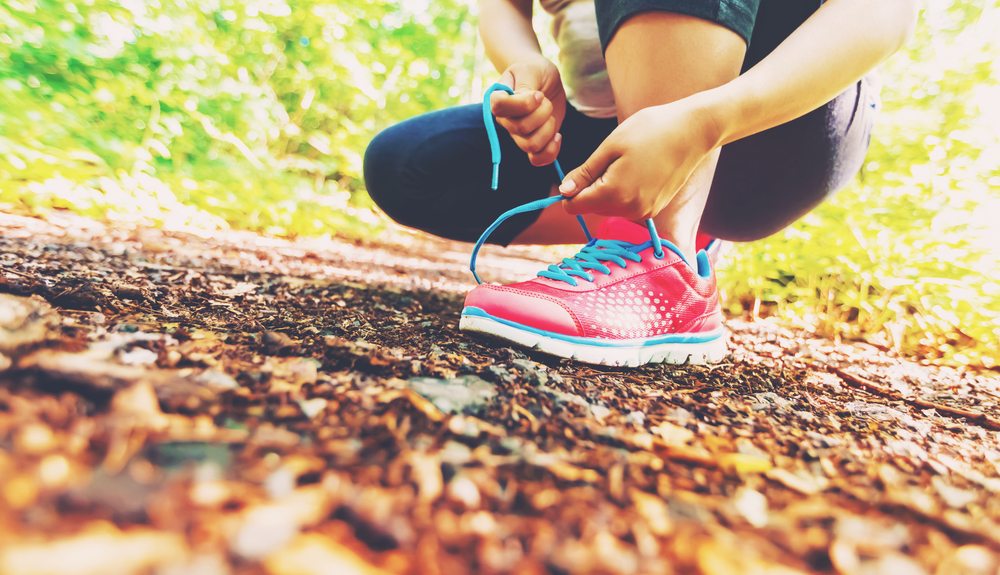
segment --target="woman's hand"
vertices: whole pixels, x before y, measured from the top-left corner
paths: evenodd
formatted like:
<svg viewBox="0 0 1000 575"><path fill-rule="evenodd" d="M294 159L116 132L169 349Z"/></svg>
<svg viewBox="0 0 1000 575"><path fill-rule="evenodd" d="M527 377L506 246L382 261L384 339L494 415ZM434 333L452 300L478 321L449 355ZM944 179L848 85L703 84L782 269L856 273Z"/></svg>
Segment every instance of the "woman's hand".
<svg viewBox="0 0 1000 575"><path fill-rule="evenodd" d="M562 194L573 199L564 203L566 210L573 214L590 213L640 220L654 217L667 206L695 169L719 144L719 129L711 108L696 95L664 105L646 108L634 114L616 128L584 163L567 175L559 189Z"/></svg>
<svg viewBox="0 0 1000 575"><path fill-rule="evenodd" d="M511 95L498 91L491 96L491 107L498 123L510 133L517 146L527 154L531 163L536 166L551 164L557 158L561 145L562 137L559 131L566 112L566 96L557 67L551 62L539 54L536 58L511 64L503 73L498 81L514 89L515 94Z"/></svg>

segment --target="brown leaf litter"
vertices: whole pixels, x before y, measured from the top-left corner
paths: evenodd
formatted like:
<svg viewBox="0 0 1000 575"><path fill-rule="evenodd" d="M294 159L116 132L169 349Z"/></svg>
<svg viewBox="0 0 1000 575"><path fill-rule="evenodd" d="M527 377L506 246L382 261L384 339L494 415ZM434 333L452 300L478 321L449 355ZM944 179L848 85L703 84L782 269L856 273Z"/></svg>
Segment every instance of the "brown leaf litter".
<svg viewBox="0 0 1000 575"><path fill-rule="evenodd" d="M95 573L447 574L476 573L691 573L1000 574L1000 459L997 375L927 367L861 343L832 342L770 323L730 319L734 354L718 366L649 366L637 369L595 368L459 334L456 325L467 278L466 246L407 235L396 243L272 239L236 232L206 237L144 229L113 229L64 215L43 220L0 214L0 574ZM528 249L483 258L494 278L528 275L541 264Z"/></svg>

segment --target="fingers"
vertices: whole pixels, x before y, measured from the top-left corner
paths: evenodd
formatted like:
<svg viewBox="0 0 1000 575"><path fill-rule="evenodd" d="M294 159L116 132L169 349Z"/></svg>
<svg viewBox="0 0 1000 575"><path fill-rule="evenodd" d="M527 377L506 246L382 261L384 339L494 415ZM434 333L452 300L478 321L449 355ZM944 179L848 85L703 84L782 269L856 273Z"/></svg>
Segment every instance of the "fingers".
<svg viewBox="0 0 1000 575"><path fill-rule="evenodd" d="M561 138L556 143L557 129L557 121L553 114L553 106L550 100L543 98L539 106L525 116L514 118L498 116L496 121L508 131L517 146L529 155L529 159L533 165L539 166L549 164L556 159L561 143Z"/></svg>
<svg viewBox="0 0 1000 575"><path fill-rule="evenodd" d="M535 90L530 91L516 92L512 95L498 91L493 93L490 100L491 110L494 115L499 118L521 118L530 114L536 110L542 103L545 99L542 93Z"/></svg>
<svg viewBox="0 0 1000 575"><path fill-rule="evenodd" d="M605 215L610 211L616 211L616 199L618 195L616 187L611 180L600 177L595 183L563 203L565 210L571 214L596 214Z"/></svg>
<svg viewBox="0 0 1000 575"><path fill-rule="evenodd" d="M571 214L593 214L622 217L634 220L640 220L651 217L641 200L641 196L624 184L625 178L621 177L629 171L624 162L616 161L610 165L604 173L592 184L578 193L569 201L563 202L566 211Z"/></svg>
<svg viewBox="0 0 1000 575"><path fill-rule="evenodd" d="M556 125L555 118L551 117L545 121L542 127L526 136L514 133L510 133L517 146L528 154L540 153L547 147L554 137L556 133Z"/></svg>
<svg viewBox="0 0 1000 575"><path fill-rule="evenodd" d="M574 197L590 186L594 185L614 161L621 155L614 144L608 138L581 165L567 174L559 188L561 194L568 197Z"/></svg>
<svg viewBox="0 0 1000 575"><path fill-rule="evenodd" d="M528 154L530 163L535 166L544 166L553 163L558 157L559 152L561 148L562 136L560 133L556 133L546 146L541 152Z"/></svg>
<svg viewBox="0 0 1000 575"><path fill-rule="evenodd" d="M550 164L557 158L561 146L562 138L558 134L559 124L554 103L539 90L541 75L536 72L534 76L530 67L515 76L515 65L502 74L499 82L515 88L514 94L497 91L492 94L490 100L490 108L497 121L511 136L517 146L528 155L530 163L539 166Z"/></svg>
<svg viewBox="0 0 1000 575"><path fill-rule="evenodd" d="M642 207L636 194L627 192L634 191L634 186L622 185L628 180L624 177L629 171L626 161L612 139L602 143L594 153L581 165L567 174L559 188L560 193L571 200L562 203L569 214L595 214L639 218Z"/></svg>
<svg viewBox="0 0 1000 575"><path fill-rule="evenodd" d="M553 113L553 106L551 101L544 97L540 104L532 111L525 116L517 117L510 117L498 116L497 120L499 124L512 134L527 136L534 132L543 126Z"/></svg>

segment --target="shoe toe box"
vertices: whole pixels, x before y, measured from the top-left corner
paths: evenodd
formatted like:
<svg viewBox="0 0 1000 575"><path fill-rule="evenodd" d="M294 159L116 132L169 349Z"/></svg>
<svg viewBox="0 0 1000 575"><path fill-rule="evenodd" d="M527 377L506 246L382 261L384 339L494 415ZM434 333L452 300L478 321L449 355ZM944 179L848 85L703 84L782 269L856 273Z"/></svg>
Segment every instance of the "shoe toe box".
<svg viewBox="0 0 1000 575"><path fill-rule="evenodd" d="M537 330L571 336L582 336L582 330L579 322L569 309L555 297L529 291L519 287L484 284L473 289L467 296L465 302L465 308L476 308L495 318Z"/></svg>

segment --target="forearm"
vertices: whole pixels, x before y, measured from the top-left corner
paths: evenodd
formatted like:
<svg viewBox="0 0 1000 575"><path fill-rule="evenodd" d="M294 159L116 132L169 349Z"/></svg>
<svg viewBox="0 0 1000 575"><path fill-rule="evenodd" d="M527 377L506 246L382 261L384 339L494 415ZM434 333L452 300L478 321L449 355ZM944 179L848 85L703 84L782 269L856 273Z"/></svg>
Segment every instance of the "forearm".
<svg viewBox="0 0 1000 575"><path fill-rule="evenodd" d="M723 145L795 119L821 106L846 89L902 46L912 28L916 13L916 2L912 0L832 0L826 3L769 55L746 73L724 85L699 95L704 102L715 128L714 140L717 145Z"/></svg>
<svg viewBox="0 0 1000 575"><path fill-rule="evenodd" d="M541 49L532 26L532 0L479 0L479 29L488 57L500 73L513 63L525 61L542 56Z"/></svg>

